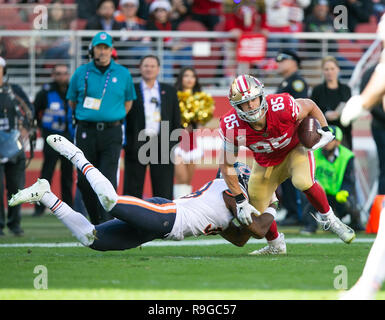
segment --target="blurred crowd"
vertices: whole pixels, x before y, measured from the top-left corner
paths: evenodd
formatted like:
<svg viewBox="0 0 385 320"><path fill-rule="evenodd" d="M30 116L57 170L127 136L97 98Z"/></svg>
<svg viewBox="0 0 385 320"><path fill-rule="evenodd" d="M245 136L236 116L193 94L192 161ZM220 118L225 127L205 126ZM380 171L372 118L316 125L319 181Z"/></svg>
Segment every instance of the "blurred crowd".
<svg viewBox="0 0 385 320"><path fill-rule="evenodd" d="M347 28L342 31L354 32L358 24L369 22L371 17L378 20L385 8L385 0L271 0L267 1L261 0L52 0L30 1L0 0L0 4L55 4L49 7L49 29L66 29L70 28L89 29L102 26L106 31L125 28L131 30L139 29L156 30L176 30L184 22L190 20L200 21L207 30L243 32L258 31L265 33L271 32L316 31L334 31L333 16L338 16L341 12L340 5L345 6L348 14ZM0 26L7 28L20 23L27 23L35 17L33 10L28 13L22 6L15 10L10 23L6 19L0 21ZM69 6L62 6L61 5L78 5L75 13L68 10Z"/></svg>

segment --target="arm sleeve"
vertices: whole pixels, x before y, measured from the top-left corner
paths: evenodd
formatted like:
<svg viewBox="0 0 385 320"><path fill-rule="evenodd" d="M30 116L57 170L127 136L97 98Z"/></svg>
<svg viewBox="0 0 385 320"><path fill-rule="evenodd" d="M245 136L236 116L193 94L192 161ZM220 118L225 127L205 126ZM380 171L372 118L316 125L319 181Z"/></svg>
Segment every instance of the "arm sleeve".
<svg viewBox="0 0 385 320"><path fill-rule="evenodd" d="M77 83L78 73L78 69L77 69L71 78L68 88L66 96L66 99L69 101L77 102Z"/></svg>

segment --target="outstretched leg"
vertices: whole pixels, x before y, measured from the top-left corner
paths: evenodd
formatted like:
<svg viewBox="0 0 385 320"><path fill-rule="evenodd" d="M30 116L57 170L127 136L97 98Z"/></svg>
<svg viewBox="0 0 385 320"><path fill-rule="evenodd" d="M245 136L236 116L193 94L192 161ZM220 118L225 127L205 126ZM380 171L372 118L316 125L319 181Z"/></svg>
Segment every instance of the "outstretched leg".
<svg viewBox="0 0 385 320"><path fill-rule="evenodd" d="M75 211L64 202L59 199L55 194L50 191L50 186L47 180L43 179L39 179L36 183L29 187L20 191L11 198L8 205L15 206L27 202L39 202L49 208L52 212L72 233L83 245L95 250L103 251L114 250L122 250L134 248L144 243L155 239L159 235L153 232L149 233L135 225L131 225L123 221L116 219L95 226L88 221L83 215Z"/></svg>
<svg viewBox="0 0 385 320"><path fill-rule="evenodd" d="M37 182L28 188L21 190L9 200L9 206L15 206L27 202L39 202L50 209L55 216L59 218L63 223L84 246L88 246L92 244L94 240L95 228L83 215L75 211L65 203L59 199L55 194L51 192L49 182L44 179L38 179Z"/></svg>
<svg viewBox="0 0 385 320"><path fill-rule="evenodd" d="M90 184L92 188L97 195L99 200L103 207L108 213L116 204L118 197L114 188L110 181L96 168L86 159L82 151L72 143L64 137L59 135L51 135L47 137L47 142L53 149L72 162L82 173Z"/></svg>

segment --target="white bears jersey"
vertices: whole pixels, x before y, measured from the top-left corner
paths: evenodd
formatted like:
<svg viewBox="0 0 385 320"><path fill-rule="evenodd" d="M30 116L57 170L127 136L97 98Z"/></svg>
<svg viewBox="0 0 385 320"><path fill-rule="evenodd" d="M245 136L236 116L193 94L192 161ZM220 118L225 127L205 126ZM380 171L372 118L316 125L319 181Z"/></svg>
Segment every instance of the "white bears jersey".
<svg viewBox="0 0 385 320"><path fill-rule="evenodd" d="M233 216L227 208L223 199L222 192L228 189L226 182L222 179L216 179L209 182L195 192L173 201L177 206L175 223L170 233L166 238L170 240L182 240L186 237L190 236L209 235L216 234L226 229L233 218Z"/></svg>

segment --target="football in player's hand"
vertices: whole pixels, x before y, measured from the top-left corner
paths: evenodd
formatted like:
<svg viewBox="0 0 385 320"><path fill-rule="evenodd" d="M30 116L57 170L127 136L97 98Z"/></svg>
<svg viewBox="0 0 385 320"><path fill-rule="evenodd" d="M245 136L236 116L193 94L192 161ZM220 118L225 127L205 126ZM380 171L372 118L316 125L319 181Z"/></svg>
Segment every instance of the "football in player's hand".
<svg viewBox="0 0 385 320"><path fill-rule="evenodd" d="M300 142L307 148L312 148L315 144L319 142L321 138L321 136L317 131L317 129L321 129L321 126L319 122L316 118L308 116L308 117L304 118L299 125L297 131Z"/></svg>

